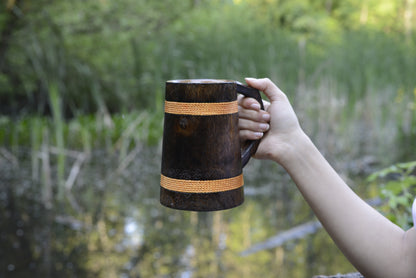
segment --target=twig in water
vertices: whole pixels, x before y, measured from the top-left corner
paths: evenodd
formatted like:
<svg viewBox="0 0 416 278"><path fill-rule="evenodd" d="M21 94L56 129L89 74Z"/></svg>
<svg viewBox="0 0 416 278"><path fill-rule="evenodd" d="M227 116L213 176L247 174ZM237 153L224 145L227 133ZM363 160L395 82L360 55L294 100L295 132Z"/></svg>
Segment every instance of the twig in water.
<svg viewBox="0 0 416 278"><path fill-rule="evenodd" d="M313 278L364 278L364 276L362 274L358 273L350 273L346 274L340 274L328 276L321 275L313 276Z"/></svg>
<svg viewBox="0 0 416 278"><path fill-rule="evenodd" d="M128 167L128 166L139 153L142 148L143 147L139 144L138 144L133 151L130 152L127 156L120 164L116 171L117 173L121 173L124 169Z"/></svg>
<svg viewBox="0 0 416 278"><path fill-rule="evenodd" d="M4 148L0 148L0 153L4 158L10 162L13 167L17 167L19 166L18 159L10 152L6 149Z"/></svg>
<svg viewBox="0 0 416 278"><path fill-rule="evenodd" d="M274 248L280 246L286 242L290 240L299 239L305 237L306 235L314 233L322 227L321 223L318 221L311 221L313 222L308 222L294 227L268 239L267 240L254 245L239 254L242 256L246 256L257 252L262 250Z"/></svg>
<svg viewBox="0 0 416 278"><path fill-rule="evenodd" d="M82 164L85 160L87 156L87 155L83 153L79 153L72 167L68 177L65 183L65 187L67 191L70 191L80 171L81 166Z"/></svg>
<svg viewBox="0 0 416 278"><path fill-rule="evenodd" d="M275 248L280 246L286 242L291 240L304 238L307 235L312 234L318 231L322 226L319 221L312 221L294 227L288 230L282 232L264 241L254 245L240 253L241 256L246 256L263 250ZM380 206L384 202L379 198L374 198L365 201L371 206Z"/></svg>

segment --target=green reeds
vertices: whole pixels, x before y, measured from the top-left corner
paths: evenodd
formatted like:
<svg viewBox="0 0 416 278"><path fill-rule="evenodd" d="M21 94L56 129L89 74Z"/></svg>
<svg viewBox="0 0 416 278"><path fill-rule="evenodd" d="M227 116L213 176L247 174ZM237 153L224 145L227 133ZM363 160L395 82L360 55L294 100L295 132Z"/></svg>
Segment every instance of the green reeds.
<svg viewBox="0 0 416 278"><path fill-rule="evenodd" d="M23 117L14 119L2 117L0 125L8 127L0 132L0 141L14 152L24 145L30 145L34 155L43 145L42 141L48 139L46 146L56 147L51 163L55 167L58 187L58 196L62 196L64 184L70 171L67 150L74 150L87 154L97 149L104 150L108 153L117 153L120 165L127 165L139 152L139 144L157 144L162 137L164 80L176 78L228 78L242 81L245 76L270 77L290 98L299 114L305 116L304 123L322 146L343 151L354 150L354 145L345 141L356 135L364 147L371 145L362 133L369 134L375 148L378 143L382 144L381 153L393 141L386 130L390 130L397 140L407 142L415 151L416 113L414 97L416 64L416 46L413 40L402 42L399 35L369 30L346 31L316 36L312 34L294 34L254 20L248 25L241 25L241 17L250 18L249 10L228 10L217 10L214 16L202 10L193 10L188 16L165 27L155 35L148 34L146 40L134 37L123 46L123 51L117 51L117 60L105 47L96 49L95 56L89 61L83 50L67 49L71 45L76 45L77 38L68 43L58 28L46 36L34 31L32 35L22 40L21 48L30 62L27 67L21 67L27 93L48 94L49 106L44 104L35 111L41 113L48 114L50 108L52 119ZM33 178L38 177L39 160L32 158ZM404 95L402 103L394 102L397 91ZM389 140L383 140L387 135Z"/></svg>
<svg viewBox="0 0 416 278"><path fill-rule="evenodd" d="M39 173L40 169L39 160L39 154L41 151L43 136L44 124L42 124L42 120L38 117L34 117L31 121L31 125L32 127L30 131L30 136L31 140L30 144L31 148L31 157L32 178L35 182L39 180Z"/></svg>
<svg viewBox="0 0 416 278"><path fill-rule="evenodd" d="M40 185L40 195L45 208L50 209L57 205L61 206L67 202L75 211L80 209L73 195L73 191L85 164L94 152L100 152L105 151L106 155L111 156L115 153L119 159L118 167L114 173L122 173L140 154L142 149L149 144L156 144L161 141L162 133L163 114L157 113L153 114L146 111L136 113L108 115L109 119L105 119L99 115L95 116L79 116L64 122L59 109L59 96L56 88L51 87L51 102L54 109L53 118L34 116L17 119L1 118L0 123L0 157L3 157L17 165L28 165L30 174L28 178L32 179L34 185ZM113 125L109 127L107 123L110 119Z"/></svg>
<svg viewBox="0 0 416 278"><path fill-rule="evenodd" d="M61 201L64 197L65 169L65 161L66 159L64 153L65 146L64 133L64 122L63 118L62 109L61 98L59 92L58 84L52 82L49 87L49 97L50 105L52 109L53 121L53 127L55 138L56 147L58 152L57 155L57 187L58 197Z"/></svg>
<svg viewBox="0 0 416 278"><path fill-rule="evenodd" d="M45 128L42 133L42 145L39 154L40 158L42 162L41 179L42 188L41 192L42 200L45 206L45 207L49 209L53 207L53 189L52 172L50 158L49 133L49 129ZM62 201L62 196L61 198L56 201Z"/></svg>

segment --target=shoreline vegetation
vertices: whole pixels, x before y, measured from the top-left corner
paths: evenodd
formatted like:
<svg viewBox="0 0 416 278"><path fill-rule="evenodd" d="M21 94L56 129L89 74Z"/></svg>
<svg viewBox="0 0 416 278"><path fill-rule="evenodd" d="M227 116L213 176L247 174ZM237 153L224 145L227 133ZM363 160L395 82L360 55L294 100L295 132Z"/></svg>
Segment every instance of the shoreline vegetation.
<svg viewBox="0 0 416 278"><path fill-rule="evenodd" d="M263 1L227 1L188 3L159 5L140 1L134 5L126 0L135 9L147 8L146 18L139 18L112 3L88 4L78 1L44 6L41 14L25 0L10 2L1 15L0 73L0 143L3 152L9 156L23 148L28 148L33 155L31 164L34 174L45 161L38 158L38 153L51 153L56 167L57 199L63 199L65 186L74 182L75 172L94 150L103 150L110 155L116 153L121 166L140 155L139 149L146 145L160 145L163 129L164 81L178 78L223 78L241 80L246 76L269 77L285 91L293 104L305 129L323 153L338 170L348 175L363 176L397 162L414 160L416 143L416 32L403 13L414 11L414 6L403 6L386 0L384 4L393 5L383 13L379 9L387 7L372 2L374 12L366 11L366 7L348 1L341 5L330 1L323 6L313 5L307 1L287 2L270 1L269 6ZM95 9L97 18L88 13Z"/></svg>
<svg viewBox="0 0 416 278"><path fill-rule="evenodd" d="M392 142L394 136L396 146L406 146L395 151L399 160L416 150L416 63L416 31L405 14L415 8L385 0L383 4L372 3L375 12L350 0L340 5L329 1L324 5L314 5L306 1L216 1L185 1L180 4L167 3L163 5L141 1L135 5L125 0L136 11L147 8L146 18L138 18L115 3L88 4L78 1L43 6L41 14L27 1L21 0L2 7L0 27L3 31L0 46L0 124L4 127L0 137L0 143L6 146L30 144L29 136L40 137L29 127L47 127L57 148L104 148L122 133L122 129L134 124L141 127L134 136L150 143L161 137L160 123L163 119L164 82L169 79L186 78L224 78L242 81L247 76L271 78L287 93L310 133L318 142L328 136L351 136L364 144L361 137L381 132L373 137ZM73 132L79 132L78 139L67 137ZM96 14L94 18L89 14L94 8Z"/></svg>
<svg viewBox="0 0 416 278"><path fill-rule="evenodd" d="M0 164L8 187L0 195L0 214L6 218L5 227L11 227L4 240L10 251L9 261L21 261L21 252L12 245L24 239L11 229L21 230L17 223L31 224L41 234L22 250L43 277L53 277L63 269L66 274L92 278L91 273L118 276L122 273L152 277L172 273L193 273L215 277L223 268L235 271L239 277L250 277L270 274L267 269L292 277L305 277L304 273L318 274L324 271L354 271L341 256L323 254L324 269L315 262L313 245L321 244L333 254L338 254L323 233L301 245L292 244L243 259L234 255L275 234L276 227L284 230L314 219L304 204L298 204L294 190L285 187L287 177L282 176L282 184L272 190L268 179L270 165L255 160L247 170L247 183L255 184L254 177L265 175L265 180L246 190L260 200L268 195L281 198L266 209L276 220L257 218L264 211L260 204L250 203L239 212L214 213L210 216L197 214L164 213L155 208L154 190L149 185L156 175L163 128L165 80L188 78L219 78L243 81L245 77L269 77L288 95L306 132L337 171L367 198L381 197L385 202L379 207L388 217L403 227L408 227L411 220L410 203L416 192L414 176L416 145L416 1L383 1L233 0L150 1L142 0L100 1L48 1L10 0L0 6ZM143 241L131 250L122 238L127 221ZM26 264L0 262L0 274L8 275L17 269L30 272ZM51 232L42 226L57 225L60 240L74 240L67 249L52 241ZM204 233L201 240L187 237L177 231L178 221L186 226L186 236L196 232ZM126 198L142 207L134 209L123 203ZM54 252L69 263L65 266L54 260ZM81 261L86 252L98 260ZM24 212L27 203L34 204L34 211ZM116 248L128 250L121 260ZM288 260L297 270L283 269ZM48 216L36 225L39 212ZM8 206L14 201L18 205L12 214ZM113 227L116 241L104 226ZM230 236L226 248L221 245L226 235ZM117 191L124 181L128 191ZM308 253L301 263L296 256ZM115 266L108 264L106 256L111 257ZM217 249L209 249L213 241ZM173 231L172 237L163 237Z"/></svg>

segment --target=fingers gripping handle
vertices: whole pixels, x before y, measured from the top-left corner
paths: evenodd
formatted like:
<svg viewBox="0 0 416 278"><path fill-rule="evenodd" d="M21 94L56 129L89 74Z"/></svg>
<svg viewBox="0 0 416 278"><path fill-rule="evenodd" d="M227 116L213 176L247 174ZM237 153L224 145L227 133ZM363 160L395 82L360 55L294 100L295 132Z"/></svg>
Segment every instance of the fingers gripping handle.
<svg viewBox="0 0 416 278"><path fill-rule="evenodd" d="M242 167L244 167L248 162L251 156L255 154L257 150L260 140L248 140L243 144L241 152L242 158ZM259 103L262 110L264 110L264 107L260 93L258 90L247 86L242 85L237 83L237 92L247 97L250 97L256 99Z"/></svg>

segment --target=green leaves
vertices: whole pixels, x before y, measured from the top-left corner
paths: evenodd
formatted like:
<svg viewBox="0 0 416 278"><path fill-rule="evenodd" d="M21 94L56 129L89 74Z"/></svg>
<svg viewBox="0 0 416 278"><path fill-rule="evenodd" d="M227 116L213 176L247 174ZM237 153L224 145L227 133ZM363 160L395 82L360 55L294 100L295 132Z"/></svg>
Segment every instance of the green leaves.
<svg viewBox="0 0 416 278"><path fill-rule="evenodd" d="M382 209L390 220L405 229L409 228L413 225L412 220L412 213L411 209L413 201L416 197L416 161L410 161L412 162L399 163L386 168L374 173L368 177L367 181L371 183L380 183L381 193L382 197L388 202L386 204Z"/></svg>
<svg viewBox="0 0 416 278"><path fill-rule="evenodd" d="M240 80L245 76L267 76L284 81L285 90L294 92L301 82L319 82L318 78L333 78L341 81L349 93L360 95L362 91L375 84L381 87L390 86L403 86L405 90L414 88L415 54L411 39L406 47L402 36L411 37L415 26L410 23L405 35L400 28L403 24L403 12L416 10L416 6L408 1L380 0L347 0L343 1L319 0L224 0L158 1L136 0L104 1L58 1L38 0L35 5L32 0L10 1L18 3L21 13L18 24L11 29L4 23L11 13L0 5L0 34L10 34L7 41L0 38L0 60L6 59L5 71L0 70L0 103L13 102L17 103L8 114L29 113L47 114L50 107L43 101L50 81L58 82L60 88L65 116L95 112L101 109L103 104L112 112L153 109L157 100L150 92L161 90L165 79L200 77L231 78ZM93 86L100 88L98 102ZM346 36L350 30L355 30L351 36ZM366 32L358 33L363 27Z"/></svg>

